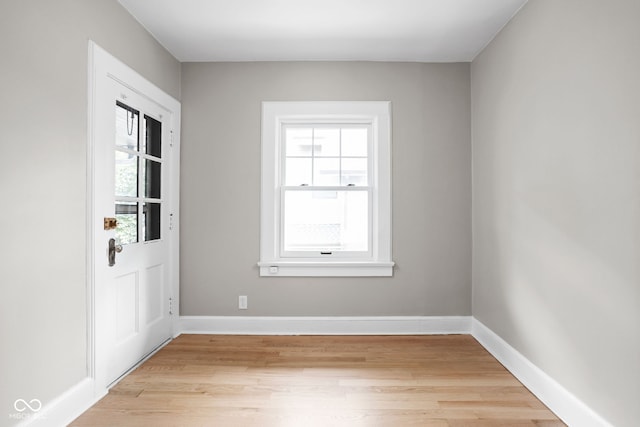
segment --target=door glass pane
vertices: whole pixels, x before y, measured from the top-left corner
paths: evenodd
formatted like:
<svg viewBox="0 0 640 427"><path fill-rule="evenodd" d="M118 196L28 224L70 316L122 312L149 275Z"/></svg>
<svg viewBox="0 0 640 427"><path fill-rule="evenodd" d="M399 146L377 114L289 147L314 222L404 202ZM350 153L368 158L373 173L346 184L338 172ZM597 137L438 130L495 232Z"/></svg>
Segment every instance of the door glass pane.
<svg viewBox="0 0 640 427"><path fill-rule="evenodd" d="M118 222L115 235L121 244L129 244L138 242L142 240L147 241L160 239L161 229L161 204L148 202L144 199L161 199L162 164L160 160L162 153L162 122L143 114L142 137L140 137L139 117L141 113L137 110L120 102L116 102L116 127L115 174L116 218Z"/></svg>
<svg viewBox="0 0 640 427"><path fill-rule="evenodd" d="M368 191L286 191L284 207L284 251L368 251Z"/></svg>
<svg viewBox="0 0 640 427"><path fill-rule="evenodd" d="M117 242L124 245L138 242L138 207L137 203L118 202L115 207L116 221L117 219L116 238Z"/></svg>
<svg viewBox="0 0 640 427"><path fill-rule="evenodd" d="M122 197L138 197L138 157L134 154L115 150L115 195Z"/></svg>
<svg viewBox="0 0 640 427"><path fill-rule="evenodd" d="M144 203L143 207L144 223L144 240L147 241L156 240L160 239L161 235L161 203Z"/></svg>
<svg viewBox="0 0 640 427"><path fill-rule="evenodd" d="M156 157L161 158L161 133L162 123L146 115L144 115L144 128L145 134L142 143L143 147L140 149L145 153Z"/></svg>
<svg viewBox="0 0 640 427"><path fill-rule="evenodd" d="M161 163L147 159L142 162L142 178L144 181L144 197L160 199L161 197Z"/></svg>
<svg viewBox="0 0 640 427"><path fill-rule="evenodd" d="M116 106L116 146L127 149L138 151L138 128L139 112L117 101Z"/></svg>

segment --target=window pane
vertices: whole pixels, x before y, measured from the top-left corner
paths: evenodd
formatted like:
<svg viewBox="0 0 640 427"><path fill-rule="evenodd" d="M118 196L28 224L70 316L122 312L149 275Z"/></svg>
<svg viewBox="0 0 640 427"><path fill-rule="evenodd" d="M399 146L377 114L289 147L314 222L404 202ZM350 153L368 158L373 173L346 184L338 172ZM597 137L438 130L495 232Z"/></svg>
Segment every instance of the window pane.
<svg viewBox="0 0 640 427"><path fill-rule="evenodd" d="M314 158L313 183L314 186L336 186L340 185L340 158Z"/></svg>
<svg viewBox="0 0 640 427"><path fill-rule="evenodd" d="M346 128L342 130L342 149L341 154L343 156L368 157L368 128Z"/></svg>
<svg viewBox="0 0 640 427"><path fill-rule="evenodd" d="M368 238L368 192L364 191L286 191L285 195L284 212L284 251L368 251Z"/></svg>
<svg viewBox="0 0 640 427"><path fill-rule="evenodd" d="M366 186L368 185L367 176L367 158L362 158L358 159L354 158L342 158L341 177L341 185L347 185Z"/></svg>
<svg viewBox="0 0 640 427"><path fill-rule="evenodd" d="M144 190L145 192L144 197L161 199L161 163L147 159L142 162L142 175L144 182Z"/></svg>
<svg viewBox="0 0 640 427"><path fill-rule="evenodd" d="M145 131L145 135L142 144L141 151L153 156L160 158L161 156L161 131L162 123L150 117L145 115L144 117Z"/></svg>
<svg viewBox="0 0 640 427"><path fill-rule="evenodd" d="M319 157L328 157L326 156L336 157L340 157L340 129L316 128L314 131L314 142L313 146L314 150L314 156Z"/></svg>
<svg viewBox="0 0 640 427"><path fill-rule="evenodd" d="M139 113L135 110L119 102L116 105L116 146L132 150L138 150L138 125Z"/></svg>
<svg viewBox="0 0 640 427"><path fill-rule="evenodd" d="M115 150L115 195L125 197L138 197L138 156Z"/></svg>
<svg viewBox="0 0 640 427"><path fill-rule="evenodd" d="M285 132L286 152L286 156L299 156L312 157L312 141L313 129L309 128L286 128Z"/></svg>
<svg viewBox="0 0 640 427"><path fill-rule="evenodd" d="M138 242L138 207L137 203L118 202L115 207L115 211L117 223L116 231L116 241L120 244L124 245Z"/></svg>
<svg viewBox="0 0 640 427"><path fill-rule="evenodd" d="M144 223L144 237L145 241L157 240L160 239L161 221L161 207L160 203L146 203L143 205Z"/></svg>
<svg viewBox="0 0 640 427"><path fill-rule="evenodd" d="M286 172L285 185L289 186L312 185L312 158L286 158Z"/></svg>

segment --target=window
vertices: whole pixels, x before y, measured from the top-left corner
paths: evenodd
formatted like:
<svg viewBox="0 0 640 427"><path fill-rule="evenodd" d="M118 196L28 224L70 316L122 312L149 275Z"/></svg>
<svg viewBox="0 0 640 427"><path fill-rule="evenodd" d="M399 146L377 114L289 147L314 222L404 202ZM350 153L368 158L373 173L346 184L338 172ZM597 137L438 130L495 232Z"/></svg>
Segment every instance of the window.
<svg viewBox="0 0 640 427"><path fill-rule="evenodd" d="M391 276L393 265L391 258L390 137L390 104L386 102L264 102L262 114L262 178L260 275L265 276Z"/></svg>

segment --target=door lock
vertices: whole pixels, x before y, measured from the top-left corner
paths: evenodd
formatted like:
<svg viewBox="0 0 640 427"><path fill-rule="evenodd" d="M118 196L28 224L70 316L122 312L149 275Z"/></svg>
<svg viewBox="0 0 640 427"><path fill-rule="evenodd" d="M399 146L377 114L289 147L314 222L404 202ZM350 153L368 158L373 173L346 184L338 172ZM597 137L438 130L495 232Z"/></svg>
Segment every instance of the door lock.
<svg viewBox="0 0 640 427"><path fill-rule="evenodd" d="M104 219L104 230L113 230L117 228L117 220L116 218L106 217Z"/></svg>
<svg viewBox="0 0 640 427"><path fill-rule="evenodd" d="M108 265L111 267L115 265L115 257L116 253L118 253L122 252L123 248L120 244L116 245L115 240L114 238L110 238L108 244Z"/></svg>

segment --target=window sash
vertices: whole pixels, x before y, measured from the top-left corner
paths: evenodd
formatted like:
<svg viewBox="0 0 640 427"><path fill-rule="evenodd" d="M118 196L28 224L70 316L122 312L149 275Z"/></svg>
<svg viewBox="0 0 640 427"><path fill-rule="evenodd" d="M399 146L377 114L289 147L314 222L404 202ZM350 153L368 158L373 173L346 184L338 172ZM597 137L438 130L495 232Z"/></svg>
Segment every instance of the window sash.
<svg viewBox="0 0 640 427"><path fill-rule="evenodd" d="M279 193L280 205L279 242L279 253L281 258L289 259L294 258L312 258L325 261L329 259L352 258L356 258L369 261L373 259L373 202L374 192L371 187L326 186L288 186L281 188ZM329 246L323 247L309 247L308 249L292 250L286 248L286 222L287 222L285 202L287 192L311 193L326 192L346 193L353 192L366 193L367 199L367 213L366 240L367 250L351 250L341 249Z"/></svg>
<svg viewBox="0 0 640 427"><path fill-rule="evenodd" d="M352 121L354 120L325 122L321 120L309 120L305 121L283 121L281 124L279 145L280 155L280 167L278 179L279 186L285 186L287 178L287 159L306 159L310 160L311 169L309 182L304 183L310 187L314 186L315 172L316 160L338 160L339 164L338 179L341 184L343 175L343 160L358 159L366 159L366 164L367 180L365 186L370 186L374 182L373 145L373 125L370 120ZM310 149L311 155L288 155L287 150L287 129L311 129L328 130L335 129L341 131L340 146L338 155L321 156L315 154L315 140L312 140ZM342 130L366 129L367 133L366 150L366 156L346 155L342 155Z"/></svg>

